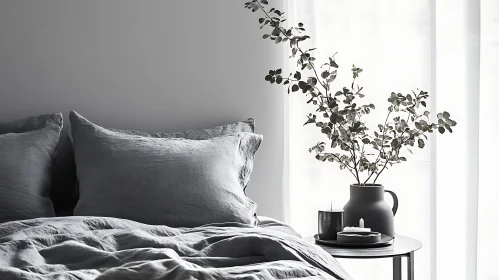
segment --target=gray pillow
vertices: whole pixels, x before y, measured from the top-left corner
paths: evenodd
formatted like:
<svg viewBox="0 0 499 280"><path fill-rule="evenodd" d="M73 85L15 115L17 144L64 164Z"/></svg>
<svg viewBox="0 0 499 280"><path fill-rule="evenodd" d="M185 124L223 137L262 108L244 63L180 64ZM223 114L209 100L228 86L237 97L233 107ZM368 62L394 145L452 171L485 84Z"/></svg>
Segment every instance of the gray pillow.
<svg viewBox="0 0 499 280"><path fill-rule="evenodd" d="M63 122L62 113L37 116L11 122L0 123L0 223L9 221L43 217L51 217L55 215L52 203L49 198L50 186L54 158Z"/></svg>
<svg viewBox="0 0 499 280"><path fill-rule="evenodd" d="M246 119L247 120L225 125L217 126L212 128L206 129L192 130L188 130L181 132L163 132L149 133L140 131L109 128L106 128L111 131L118 132L131 135L135 135L154 138L181 138L193 140L204 140L225 135L241 132L254 132L255 128L255 122L253 118ZM71 131L68 131L68 138L71 145L74 150L74 144L72 135Z"/></svg>
<svg viewBox="0 0 499 280"><path fill-rule="evenodd" d="M74 147L71 130L69 130L66 135L61 137L58 152L56 159L55 172L52 184L52 189L51 198L54 203L54 207L57 215L72 215L77 202L79 198L79 184L76 177L76 168L74 162ZM109 128L107 130L133 135L138 135L146 137L161 138L182 138L196 140L203 140L225 135L241 132L254 132L255 128L255 122L252 117L247 120L229 124L217 126L212 128L195 130L189 130L181 132L163 132L149 133L133 130L128 130Z"/></svg>
<svg viewBox="0 0 499 280"><path fill-rule="evenodd" d="M80 183L80 198L75 209L75 215L92 216L105 216L123 218L149 224L159 224L177 227L191 227L220 222L236 222L254 225L254 216L257 205L245 196L243 189L249 182L255 154L262 140L262 135L242 132L204 140L192 140L180 138L158 138L127 134L105 129L92 123L73 111L70 116L75 152L75 159L78 179Z"/></svg>

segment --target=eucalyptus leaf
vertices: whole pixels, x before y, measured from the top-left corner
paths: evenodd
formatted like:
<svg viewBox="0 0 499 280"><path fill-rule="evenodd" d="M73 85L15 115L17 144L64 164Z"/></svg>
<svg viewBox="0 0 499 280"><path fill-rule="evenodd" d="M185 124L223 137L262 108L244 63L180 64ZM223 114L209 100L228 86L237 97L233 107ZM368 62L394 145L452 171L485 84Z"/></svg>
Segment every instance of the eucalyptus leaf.
<svg viewBox="0 0 499 280"><path fill-rule="evenodd" d="M425 144L423 139L418 139L418 147L420 148L424 148Z"/></svg>

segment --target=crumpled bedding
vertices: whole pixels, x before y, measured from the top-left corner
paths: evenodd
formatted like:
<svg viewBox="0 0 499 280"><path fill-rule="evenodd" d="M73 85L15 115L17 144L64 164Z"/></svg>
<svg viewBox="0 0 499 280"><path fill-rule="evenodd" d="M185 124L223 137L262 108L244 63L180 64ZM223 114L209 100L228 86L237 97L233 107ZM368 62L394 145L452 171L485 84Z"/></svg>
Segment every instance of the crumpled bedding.
<svg viewBox="0 0 499 280"><path fill-rule="evenodd" d="M193 228L173 228L165 226L153 226L122 219L99 217L58 217L17 221L0 224L0 280L19 279L37 280L54 279L106 280L111 279L188 279L351 279L335 259L319 248L291 235L274 230L234 223L214 224Z"/></svg>
<svg viewBox="0 0 499 280"><path fill-rule="evenodd" d="M301 238L303 237L298 233L290 226L278 220L269 217L263 216L258 215L258 226L263 228L280 231L280 232L289 234L296 237Z"/></svg>

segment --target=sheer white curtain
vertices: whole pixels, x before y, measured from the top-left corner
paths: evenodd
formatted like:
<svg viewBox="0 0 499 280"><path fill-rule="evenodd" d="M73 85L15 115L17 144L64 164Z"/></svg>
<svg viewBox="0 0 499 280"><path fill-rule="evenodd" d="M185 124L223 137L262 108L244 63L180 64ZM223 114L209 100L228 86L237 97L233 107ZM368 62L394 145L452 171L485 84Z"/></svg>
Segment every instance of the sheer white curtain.
<svg viewBox="0 0 499 280"><path fill-rule="evenodd" d="M286 0L290 22L303 22L313 39L306 47L319 47L316 54L319 62L337 52L336 59L341 68L335 85L340 88L352 82L350 69L353 64L364 69L359 80L367 95L366 102L374 102L378 108L368 121L374 124L381 123L386 115L387 98L391 91L406 93L418 88L430 92L431 100L429 105L432 112L449 111L458 124L453 133L433 137L425 149L408 156L408 162L389 169L377 180L388 189L395 191L399 195L400 205L395 221L397 233L412 236L421 240L425 245L416 255L416 271L418 279L499 279L499 269L493 269L499 261L499 185L494 177L499 170L499 99L499 0L428 0L424 1L404 0ZM293 93L289 98L287 131L289 136L288 157L289 166L286 216L289 223L304 235L311 235L317 231L317 210L333 204L335 208L341 208L348 199L349 184L353 182L350 174L339 170L334 163L317 162L307 149L321 139L322 135L313 126L302 126L306 115L315 108L305 105L305 97ZM362 279L389 279L391 271L390 260L363 263L364 271L359 270L356 261L342 261L355 278Z"/></svg>

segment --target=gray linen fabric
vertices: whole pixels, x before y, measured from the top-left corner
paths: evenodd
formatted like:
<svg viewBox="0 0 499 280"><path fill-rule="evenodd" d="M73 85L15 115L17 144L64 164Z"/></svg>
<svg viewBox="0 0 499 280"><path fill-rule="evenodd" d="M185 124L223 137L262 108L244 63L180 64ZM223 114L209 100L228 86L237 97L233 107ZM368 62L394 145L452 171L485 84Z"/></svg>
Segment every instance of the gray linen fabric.
<svg viewBox="0 0 499 280"><path fill-rule="evenodd" d="M258 218L258 226L264 228L272 230L275 230L280 232L289 234L299 238L303 237L292 228L288 225L284 223L281 221L268 217L259 215Z"/></svg>
<svg viewBox="0 0 499 280"><path fill-rule="evenodd" d="M79 184L76 177L76 169L74 161L74 148L71 130L67 130L67 135L63 130L56 159L56 171L53 178L51 198L58 216L72 215L77 202L79 198ZM253 118L246 119L248 120L213 127L213 128L193 130L189 130L181 132L163 132L149 133L133 130L128 130L107 128L112 131L133 135L137 135L155 138L181 138L197 140L203 140L225 135L241 132L254 132L255 128L255 122Z"/></svg>
<svg viewBox="0 0 499 280"><path fill-rule="evenodd" d="M0 223L15 220L27 219L39 217L49 217L55 215L52 203L49 198L52 174L53 163L63 121L61 113L32 117L16 121L0 123Z"/></svg>
<svg viewBox="0 0 499 280"><path fill-rule="evenodd" d="M345 280L352 279L334 258L320 248L288 234L272 230L235 223L228 223L190 228L175 228L142 224L122 219L99 217L60 217L56 218L44 218L0 224L0 280L45 280L68 279L101 280L132 279L136 280L163 279L173 280L216 279L234 280L251 279L272 280L276 279Z"/></svg>
<svg viewBox="0 0 499 280"><path fill-rule="evenodd" d="M244 195L243 189L248 184L255 154L262 140L262 135L244 132L203 140L192 140L177 138L155 138L126 134L106 129L92 123L75 112L70 112L70 119L74 141L77 176L80 183L80 198L74 211L75 215L88 216L103 216L124 218L149 224L159 224L177 227L191 227L220 222L236 222L254 225L255 219L256 204Z"/></svg>
<svg viewBox="0 0 499 280"><path fill-rule="evenodd" d="M253 118L250 118L246 120L230 124L217 126L212 128L195 130L188 130L181 132L160 132L150 133L134 130L130 130L110 128L105 128L111 131L132 135L155 138L181 138L193 140L205 140L216 137L242 132L254 132L255 128L255 122ZM74 144L72 135L71 131L68 131L68 138L71 144L74 150Z"/></svg>

